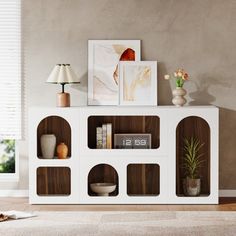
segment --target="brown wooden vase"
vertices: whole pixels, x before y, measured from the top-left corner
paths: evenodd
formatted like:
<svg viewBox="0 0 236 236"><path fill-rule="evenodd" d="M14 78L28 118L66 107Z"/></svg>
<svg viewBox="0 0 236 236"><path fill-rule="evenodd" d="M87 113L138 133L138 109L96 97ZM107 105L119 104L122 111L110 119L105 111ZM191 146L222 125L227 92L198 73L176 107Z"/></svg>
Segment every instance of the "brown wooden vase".
<svg viewBox="0 0 236 236"><path fill-rule="evenodd" d="M66 159L68 154L68 148L66 144L64 143L60 143L57 147L57 155L59 159Z"/></svg>

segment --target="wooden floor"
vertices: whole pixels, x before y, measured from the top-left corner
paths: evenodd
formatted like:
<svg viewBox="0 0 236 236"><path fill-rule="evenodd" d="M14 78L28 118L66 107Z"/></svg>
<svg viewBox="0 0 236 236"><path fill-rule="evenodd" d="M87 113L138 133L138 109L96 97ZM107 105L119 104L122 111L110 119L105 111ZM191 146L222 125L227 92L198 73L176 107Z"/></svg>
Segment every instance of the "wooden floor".
<svg viewBox="0 0 236 236"><path fill-rule="evenodd" d="M0 211L16 210L25 211L236 211L236 198L220 198L220 205L30 205L28 202L28 198L0 198Z"/></svg>

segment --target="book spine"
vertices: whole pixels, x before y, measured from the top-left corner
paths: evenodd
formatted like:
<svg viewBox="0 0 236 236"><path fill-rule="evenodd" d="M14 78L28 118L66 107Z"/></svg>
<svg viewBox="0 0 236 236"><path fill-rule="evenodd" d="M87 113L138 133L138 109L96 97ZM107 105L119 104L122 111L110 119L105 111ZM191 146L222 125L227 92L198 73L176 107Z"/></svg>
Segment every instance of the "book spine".
<svg viewBox="0 0 236 236"><path fill-rule="evenodd" d="M107 126L108 125L104 124L102 126L102 145L103 149L106 149L107 147L106 142L107 130Z"/></svg>
<svg viewBox="0 0 236 236"><path fill-rule="evenodd" d="M102 127L97 127L96 130L96 145L97 149L102 149L103 147L102 143L103 144L102 129Z"/></svg>
<svg viewBox="0 0 236 236"><path fill-rule="evenodd" d="M107 125L107 132L106 143L107 149L112 149L112 125L113 124L109 123Z"/></svg>

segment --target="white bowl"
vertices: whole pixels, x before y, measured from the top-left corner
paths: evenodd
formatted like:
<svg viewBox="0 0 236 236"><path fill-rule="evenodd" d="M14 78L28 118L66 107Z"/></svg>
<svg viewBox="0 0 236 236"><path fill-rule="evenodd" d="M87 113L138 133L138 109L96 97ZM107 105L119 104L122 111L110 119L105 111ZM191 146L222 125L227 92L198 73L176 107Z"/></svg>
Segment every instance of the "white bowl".
<svg viewBox="0 0 236 236"><path fill-rule="evenodd" d="M114 192L116 188L116 184L112 183L91 183L90 186L91 190L97 194L99 196L109 196L109 193Z"/></svg>

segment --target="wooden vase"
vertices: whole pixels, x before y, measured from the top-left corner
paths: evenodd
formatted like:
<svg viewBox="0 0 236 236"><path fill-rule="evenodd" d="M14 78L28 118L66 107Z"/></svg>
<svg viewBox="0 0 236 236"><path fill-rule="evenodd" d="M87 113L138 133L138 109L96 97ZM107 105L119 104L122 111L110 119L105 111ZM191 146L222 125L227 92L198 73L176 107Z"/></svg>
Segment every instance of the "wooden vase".
<svg viewBox="0 0 236 236"><path fill-rule="evenodd" d="M58 159L66 159L68 154L68 148L66 144L64 143L60 143L57 147L57 153Z"/></svg>

